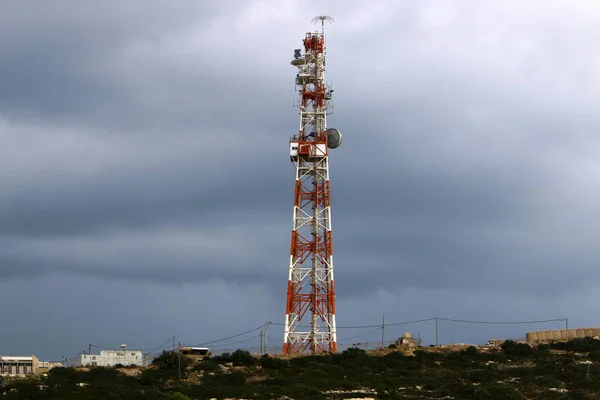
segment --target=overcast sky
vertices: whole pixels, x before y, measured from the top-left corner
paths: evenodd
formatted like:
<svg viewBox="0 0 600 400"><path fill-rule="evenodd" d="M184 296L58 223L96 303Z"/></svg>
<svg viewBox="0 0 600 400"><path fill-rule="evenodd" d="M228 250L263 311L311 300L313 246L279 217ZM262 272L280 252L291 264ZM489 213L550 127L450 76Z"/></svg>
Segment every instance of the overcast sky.
<svg viewBox="0 0 600 400"><path fill-rule="evenodd" d="M343 326L379 324L384 312L388 323L434 317L502 321L568 318L570 327L600 326L596 305L600 299L600 160L600 7L595 1L434 1L277 0L153 1L64 1L48 4L34 1L4 0L0 12L0 353L58 359L75 355L92 343L101 346L157 347L172 335L185 344L204 343L254 328L268 321L284 323L294 172L288 153L288 138L297 132L298 116L293 106L295 70L289 63L316 15L332 15L337 22L327 28L328 47L327 78L335 86L334 113L327 122L344 133L344 144L330 156L338 325ZM523 337L528 330L562 328L563 323L505 326L440 323L440 342L483 342L494 337ZM436 340L432 323L385 329L389 340L408 330L429 342ZM339 329L339 343L381 339L379 332L352 339L369 329ZM281 345L281 327L271 326L269 345ZM258 338L238 346L258 346Z"/></svg>

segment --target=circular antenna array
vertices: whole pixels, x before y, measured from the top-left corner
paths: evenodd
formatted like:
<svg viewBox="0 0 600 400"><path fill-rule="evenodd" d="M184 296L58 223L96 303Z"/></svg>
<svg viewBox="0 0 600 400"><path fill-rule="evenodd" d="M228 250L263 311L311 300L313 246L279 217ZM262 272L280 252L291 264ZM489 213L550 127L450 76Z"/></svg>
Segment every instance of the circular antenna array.
<svg viewBox="0 0 600 400"><path fill-rule="evenodd" d="M311 22L317 24L320 20L321 24L322 30L324 33L324 25L325 21L329 22L331 24L335 22L334 18L329 16L326 16L322 15L324 16L320 16L314 17L311 21Z"/></svg>
<svg viewBox="0 0 600 400"><path fill-rule="evenodd" d="M316 16L310 21L316 24L320 21L323 26L325 21L331 23L335 22L334 18L329 16Z"/></svg>
<svg viewBox="0 0 600 400"><path fill-rule="evenodd" d="M334 149L340 146L342 142L343 137L341 131L335 128L328 128L327 131L328 148Z"/></svg>

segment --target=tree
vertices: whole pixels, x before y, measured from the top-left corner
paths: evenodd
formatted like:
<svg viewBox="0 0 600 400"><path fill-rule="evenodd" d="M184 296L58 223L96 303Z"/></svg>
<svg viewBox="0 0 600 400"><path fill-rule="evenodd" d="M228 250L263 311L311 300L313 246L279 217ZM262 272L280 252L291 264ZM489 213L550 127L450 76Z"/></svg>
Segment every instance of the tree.
<svg viewBox="0 0 600 400"><path fill-rule="evenodd" d="M152 361L152 365L157 366L159 370L177 371L180 367L183 372L190 362L189 358L181 354L177 351L168 351L164 350L161 355L157 357Z"/></svg>

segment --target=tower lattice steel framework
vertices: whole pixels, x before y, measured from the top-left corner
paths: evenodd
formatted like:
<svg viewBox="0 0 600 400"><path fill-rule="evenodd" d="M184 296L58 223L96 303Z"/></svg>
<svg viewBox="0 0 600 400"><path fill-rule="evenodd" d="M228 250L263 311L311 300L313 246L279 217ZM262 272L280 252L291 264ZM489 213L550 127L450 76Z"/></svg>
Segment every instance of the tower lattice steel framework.
<svg viewBox="0 0 600 400"><path fill-rule="evenodd" d="M337 351L334 280L329 169L329 149L338 147L342 140L341 131L327 127L327 116L333 90L325 84L325 57L326 53L324 29L324 21L333 22L332 17L318 16L312 22L321 22L322 30L306 33L303 43L305 49L296 49L291 64L298 68L296 87L299 94L300 125L298 135L290 138L290 158L296 170L292 229L283 353L316 353Z"/></svg>

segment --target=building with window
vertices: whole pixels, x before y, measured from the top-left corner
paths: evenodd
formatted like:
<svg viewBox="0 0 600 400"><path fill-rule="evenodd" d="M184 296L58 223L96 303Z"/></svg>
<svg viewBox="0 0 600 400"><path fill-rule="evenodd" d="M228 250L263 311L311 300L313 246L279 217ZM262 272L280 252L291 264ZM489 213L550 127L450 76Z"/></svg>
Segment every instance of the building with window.
<svg viewBox="0 0 600 400"><path fill-rule="evenodd" d="M0 375L5 376L22 376L30 374L38 374L39 360L36 356L32 355L33 356L0 356Z"/></svg>
<svg viewBox="0 0 600 400"><path fill-rule="evenodd" d="M99 355L91 354L85 354L81 355L81 366L102 367L113 367L118 365L129 366L134 365L139 366L143 366L143 355L141 351L134 351L123 348L120 350L102 350Z"/></svg>

